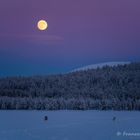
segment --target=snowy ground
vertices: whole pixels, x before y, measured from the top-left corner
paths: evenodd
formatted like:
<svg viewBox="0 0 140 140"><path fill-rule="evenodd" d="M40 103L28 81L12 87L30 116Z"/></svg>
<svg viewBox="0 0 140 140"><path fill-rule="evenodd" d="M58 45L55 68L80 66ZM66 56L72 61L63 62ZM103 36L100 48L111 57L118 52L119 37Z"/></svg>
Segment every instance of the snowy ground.
<svg viewBox="0 0 140 140"><path fill-rule="evenodd" d="M0 140L140 140L140 112L114 111L0 111ZM48 121L46 122L43 120L45 115L49 116L48 117ZM116 121L112 120L113 116L116 116ZM132 136L127 136L129 135L134 135Z"/></svg>

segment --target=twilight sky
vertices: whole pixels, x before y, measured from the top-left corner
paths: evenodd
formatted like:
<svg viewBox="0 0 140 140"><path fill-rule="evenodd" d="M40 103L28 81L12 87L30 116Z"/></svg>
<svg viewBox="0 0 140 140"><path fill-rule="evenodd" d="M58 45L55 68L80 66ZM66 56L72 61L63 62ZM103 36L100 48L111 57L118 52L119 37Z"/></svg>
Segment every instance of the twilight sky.
<svg viewBox="0 0 140 140"><path fill-rule="evenodd" d="M140 61L140 0L0 0L0 76L25 75L34 75L55 73L66 72L79 67L91 64L112 61ZM47 20L49 26L47 30L43 31L39 31L36 26L38 20L43 19Z"/></svg>

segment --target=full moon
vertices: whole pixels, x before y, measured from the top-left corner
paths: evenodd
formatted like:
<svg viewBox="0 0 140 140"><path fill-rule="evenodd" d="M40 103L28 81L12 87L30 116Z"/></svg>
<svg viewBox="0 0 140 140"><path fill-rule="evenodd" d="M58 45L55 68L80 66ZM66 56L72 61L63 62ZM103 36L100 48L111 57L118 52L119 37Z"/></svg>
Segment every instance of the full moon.
<svg viewBox="0 0 140 140"><path fill-rule="evenodd" d="M39 20L37 24L38 29L41 30L46 30L48 26L48 23L44 20Z"/></svg>

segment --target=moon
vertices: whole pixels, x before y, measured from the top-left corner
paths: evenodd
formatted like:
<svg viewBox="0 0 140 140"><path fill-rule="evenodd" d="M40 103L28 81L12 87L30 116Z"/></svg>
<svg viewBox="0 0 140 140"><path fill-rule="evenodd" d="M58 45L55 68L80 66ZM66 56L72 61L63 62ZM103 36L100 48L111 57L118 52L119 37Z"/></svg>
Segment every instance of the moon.
<svg viewBox="0 0 140 140"><path fill-rule="evenodd" d="M38 29L44 31L42 30L46 30L48 27L48 23L44 20L39 20L37 24Z"/></svg>

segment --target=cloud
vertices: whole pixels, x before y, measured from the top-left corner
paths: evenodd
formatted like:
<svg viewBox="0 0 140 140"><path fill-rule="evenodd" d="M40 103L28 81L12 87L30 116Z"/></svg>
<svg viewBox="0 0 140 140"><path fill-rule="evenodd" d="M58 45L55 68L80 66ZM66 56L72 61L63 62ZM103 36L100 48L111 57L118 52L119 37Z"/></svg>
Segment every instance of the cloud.
<svg viewBox="0 0 140 140"><path fill-rule="evenodd" d="M34 43L48 44L58 44L63 42L64 40L64 38L60 36L52 35L27 35L26 37L25 35L25 39L30 42L34 42L32 43L36 42Z"/></svg>
<svg viewBox="0 0 140 140"><path fill-rule="evenodd" d="M42 35L38 34L40 35L32 34L23 34L25 35L21 34L0 34L0 40L16 40L25 41L30 43L45 44L53 44L51 45L55 44L59 44L63 43L64 39L63 37L55 35Z"/></svg>

